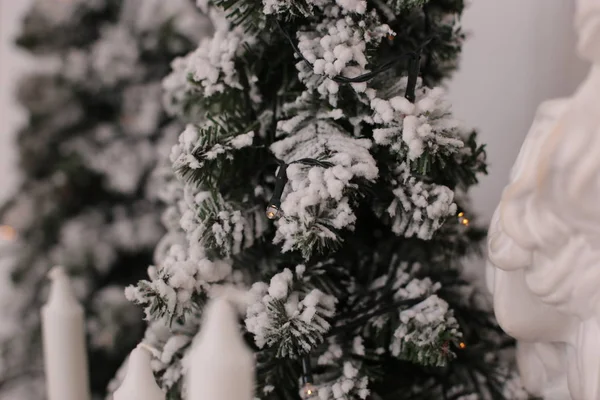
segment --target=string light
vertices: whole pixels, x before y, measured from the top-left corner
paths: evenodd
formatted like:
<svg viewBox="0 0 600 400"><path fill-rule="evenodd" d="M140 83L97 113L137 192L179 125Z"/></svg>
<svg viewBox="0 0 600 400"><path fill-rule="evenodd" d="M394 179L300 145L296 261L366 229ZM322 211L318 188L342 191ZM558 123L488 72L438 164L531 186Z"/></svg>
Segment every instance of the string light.
<svg viewBox="0 0 600 400"><path fill-rule="evenodd" d="M273 220L278 219L281 214L281 210L274 204L270 204L269 206L268 204L266 211L266 215L268 219Z"/></svg>
<svg viewBox="0 0 600 400"><path fill-rule="evenodd" d="M441 347L441 353L445 356L447 356L450 352L450 346L451 342L447 340L448 341L444 341ZM462 342L459 342L457 345L459 349L463 350L467 347L466 343Z"/></svg>
<svg viewBox="0 0 600 400"><path fill-rule="evenodd" d="M328 168L333 167L333 163L326 161L317 160L317 159L304 158L292 162L288 164L281 162L279 164L279 169L277 173L274 191L266 209L266 215L269 220L274 220L280 217L283 213L280 208L281 204L281 198L286 184L288 180L287 173L287 167L292 164L301 164L311 166L316 166L324 168Z"/></svg>
<svg viewBox="0 0 600 400"><path fill-rule="evenodd" d="M305 400L307 399L316 398L318 394L316 389L312 383L306 383L302 388L301 390L300 397Z"/></svg>
<svg viewBox="0 0 600 400"><path fill-rule="evenodd" d="M276 178L275 187L272 196L266 209L266 215L268 219L273 220L279 218L282 214L280 209L281 201L281 197L286 184L288 180L287 175L287 164L281 162Z"/></svg>
<svg viewBox="0 0 600 400"><path fill-rule="evenodd" d="M16 239L16 233L15 229L11 226L7 225L1 225L0 228L0 239L4 240L5 241L12 241Z"/></svg>
<svg viewBox="0 0 600 400"><path fill-rule="evenodd" d="M421 53L422 49L430 43L433 38L428 38L417 51L410 52L402 54L374 68L370 72L350 78L340 75L336 75L329 78L333 81L344 84L368 82L375 77L393 67L397 62L408 59L409 63L408 74L408 82L405 96L409 101L414 102L415 98L414 92L418 76ZM292 38L282 26L278 20L276 20L277 25L290 44L296 55L313 69L313 64L305 58L294 42Z"/></svg>
<svg viewBox="0 0 600 400"><path fill-rule="evenodd" d="M407 88L406 86L405 98L412 103L414 103L416 99L416 94L415 94L418 77L420 70L421 53L421 49L419 49L414 56L409 58L408 67Z"/></svg>
<svg viewBox="0 0 600 400"><path fill-rule="evenodd" d="M300 392L300 397L304 400L315 398L318 396L318 392L316 388L313 383L312 370L311 372L310 358L307 356L302 359L302 366L303 372L301 380L302 385Z"/></svg>
<svg viewBox="0 0 600 400"><path fill-rule="evenodd" d="M465 226L469 226L470 222L470 221L466 216L465 218L465 213L461 211L461 212L458 213L458 219L459 223Z"/></svg>

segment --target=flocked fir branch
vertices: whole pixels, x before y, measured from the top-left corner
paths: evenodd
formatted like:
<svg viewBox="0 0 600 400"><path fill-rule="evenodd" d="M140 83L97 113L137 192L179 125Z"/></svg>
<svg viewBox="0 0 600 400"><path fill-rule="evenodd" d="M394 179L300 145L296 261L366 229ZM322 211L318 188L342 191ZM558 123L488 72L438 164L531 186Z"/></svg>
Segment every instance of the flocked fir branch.
<svg viewBox="0 0 600 400"><path fill-rule="evenodd" d="M192 50L211 27L192 1L117 0L34 0L26 15L16 43L36 57L40 70L24 76L18 86L17 99L29 114L28 124L18 132L17 139L23 181L15 196L1 208L0 221L14 228L19 242L13 258L5 261L19 295L3 312L3 318L12 317L19 328L14 337L0 337L0 347L12 349L0 361L0 397L45 399L39 331L39 309L47 294L47 271L56 263L64 264L73 278L75 289L86 310L92 389L95 397L107 395L106 386L125 357L142 336L145 328L141 312L123 296L123 286L144 276L156 246L165 230L161 225L162 199L168 199L156 167L162 168L183 125L167 115L161 102L161 79L168 73L171 60Z"/></svg>
<svg viewBox="0 0 600 400"><path fill-rule="evenodd" d="M163 82L167 108L188 124L172 152L174 179L169 180L170 205L163 219L169 229L149 278L126 290L129 298L142 306L151 325L146 340L160 350L155 372L172 399L181 399L186 387L182 375L190 339L198 330L204 301L225 282L249 290L250 298L243 324L248 342L256 348L258 384L255 395L261 399L295 399L310 393L321 399L525 399L514 370L494 352L509 345L481 299L461 274L460 259L477 251L483 235L469 211L468 190L486 169L485 153L476 136L455 119L440 83L453 69L464 38L459 18L464 2L451 0L261 0L202 0L198 6L211 17L215 34L202 40L196 50L172 62L172 72Z"/></svg>

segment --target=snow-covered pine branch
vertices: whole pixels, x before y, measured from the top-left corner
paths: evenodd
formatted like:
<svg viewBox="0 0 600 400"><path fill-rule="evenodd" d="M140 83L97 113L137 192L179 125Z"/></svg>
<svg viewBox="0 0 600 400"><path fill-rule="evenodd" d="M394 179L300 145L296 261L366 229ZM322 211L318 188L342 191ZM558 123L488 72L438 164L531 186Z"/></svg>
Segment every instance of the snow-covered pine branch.
<svg viewBox="0 0 600 400"><path fill-rule="evenodd" d="M295 275L291 270L287 269L271 278L270 285L260 281L253 285L250 292L253 297L253 303L249 305L245 322L247 330L254 335L255 342L260 349L266 346L276 349L277 357L295 358L309 353L324 341L324 334L331 328L328 320L335 312L336 297L326 294L317 289L313 289L309 291L295 290L299 286L294 284L296 280L302 277L303 269L298 267Z"/></svg>
<svg viewBox="0 0 600 400"><path fill-rule="evenodd" d="M371 145L370 139L354 139L332 120L314 120L297 127L297 131L287 132L286 137L272 144L270 149L278 159L288 163L304 159L313 159L328 163L332 167L313 166L301 164L292 164L287 167L288 189L284 193L281 206L284 216L278 221L275 243L283 243L282 251L300 250L307 259L316 251L319 252L340 244L339 230L352 229L356 219L353 208L364 191L364 186L375 181L378 174L376 162L369 152Z"/></svg>
<svg viewBox="0 0 600 400"><path fill-rule="evenodd" d="M197 5L210 16L216 34L202 41L196 50L172 62L173 73L163 81L166 107L189 125L173 150L173 167L180 180L170 180L166 191L171 205L162 217L169 230L160 247L150 278L127 290L130 298L144 306L148 320L157 322L148 332L163 355L156 370L169 394L179 399L186 390L182 377L189 338L197 332L204 301L219 283L231 282L250 291L252 299L244 320L248 338L257 345L258 381L256 397L265 400L296 398L306 361L315 367L313 383L321 399L410 398L440 398L479 395L513 383L504 364L497 362L475 376L464 372L472 363L453 365L459 340L475 341L464 360L480 359L494 347L502 335L483 311L460 301L465 294L452 289L463 282L457 267L460 258L476 248L481 232L476 227L457 225L457 204L468 206L465 192L485 169L485 152L454 118L439 82L453 69L463 38L458 20L464 3L441 0L200 0ZM173 341L156 333L159 323L171 324ZM432 369L446 367L443 381Z"/></svg>
<svg viewBox="0 0 600 400"><path fill-rule="evenodd" d="M145 324L136 305L126 300L123 291L125 285L143 276L152 258L155 247L164 231L160 219L162 208L159 198L170 197L157 186L158 174L152 170L168 160L165 143L170 147L175 143L174 130L180 131L185 124L168 117L161 102L161 81L168 71L170 60L192 50L207 32L206 19L190 0L76 0L72 1L34 0L25 17L16 43L34 56L42 71L24 75L18 89L18 99L30 114L27 124L18 134L17 147L22 168L23 184L13 199L2 208L1 223L13 226L20 244L17 255L6 265L20 295L13 301L20 332L19 336L2 338L1 348L8 346L14 350L0 355L0 398L20 397L34 400L43 398L42 350L39 338L39 308L46 297L47 270L55 264L62 264L73 277L75 291L85 306L89 333L90 378L94 398L104 398L109 377L143 335Z"/></svg>

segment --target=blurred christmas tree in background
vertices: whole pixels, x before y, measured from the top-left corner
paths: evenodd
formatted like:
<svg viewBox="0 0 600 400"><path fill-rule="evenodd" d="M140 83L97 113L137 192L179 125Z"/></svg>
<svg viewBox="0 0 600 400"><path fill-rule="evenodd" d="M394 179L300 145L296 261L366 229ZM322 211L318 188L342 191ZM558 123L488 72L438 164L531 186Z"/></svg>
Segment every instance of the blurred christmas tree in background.
<svg viewBox="0 0 600 400"><path fill-rule="evenodd" d="M501 359L501 350L511 346L495 322L485 298L463 275L461 261L478 251L485 232L474 224L466 192L486 170L485 152L474 134L454 119L440 84L455 68L464 37L459 20L465 4L459 0L208 0L197 2L214 26L214 36L202 40L198 49L174 61L172 73L164 80L167 109L187 124L171 154L174 176L163 180L165 197L171 204L162 217L168 231L156 253L156 265L149 268L149 278L127 289L127 297L143 306L150 324L144 340L159 351L155 372L170 399L180 399L185 391L184 368L190 343L197 332L205 300L224 283L251 289L244 324L247 338L257 352L257 399L318 398L322 399L462 399L526 399L510 363Z"/></svg>
<svg viewBox="0 0 600 400"><path fill-rule="evenodd" d="M124 298L123 287L143 277L164 230L160 221L162 177L169 150L181 127L163 112L160 81L168 73L171 60L194 49L210 26L191 0L36 0L26 15L17 44L37 57L38 64L50 66L24 77L19 87L18 98L29 114L28 125L19 132L17 140L23 179L18 192L2 209L0 217L7 233L16 232L18 243L3 262L9 264L15 287L15 296L2 312L7 325L11 319L16 328L2 341L0 364L0 398L10 393L24 399L43 399L39 310L47 291L46 273L54 264L63 264L74 278L78 296L82 299L88 319L90 366L93 392L99 399L105 395L107 383L143 334L144 324L140 311Z"/></svg>

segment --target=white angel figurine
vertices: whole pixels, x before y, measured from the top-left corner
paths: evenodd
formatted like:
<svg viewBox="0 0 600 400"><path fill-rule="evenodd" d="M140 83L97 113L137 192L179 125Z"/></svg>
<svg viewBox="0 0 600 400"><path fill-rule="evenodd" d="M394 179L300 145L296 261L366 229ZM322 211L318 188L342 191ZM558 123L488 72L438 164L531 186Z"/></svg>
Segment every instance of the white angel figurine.
<svg viewBox="0 0 600 400"><path fill-rule="evenodd" d="M600 400L600 0L578 0L576 22L579 35L578 51L582 57L594 63L588 77L571 98L548 101L539 107L535 120L525 141L493 218L488 239L489 261L487 271L487 284L493 295L495 312L502 329L517 339L517 360L524 385L533 394L549 400Z"/></svg>

